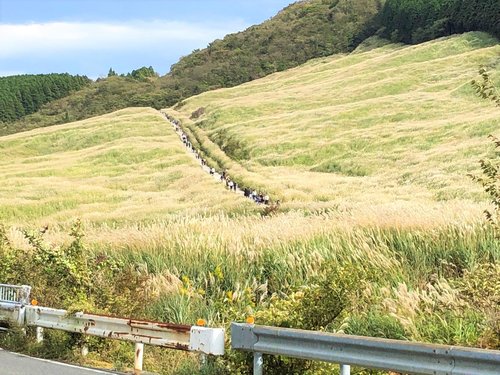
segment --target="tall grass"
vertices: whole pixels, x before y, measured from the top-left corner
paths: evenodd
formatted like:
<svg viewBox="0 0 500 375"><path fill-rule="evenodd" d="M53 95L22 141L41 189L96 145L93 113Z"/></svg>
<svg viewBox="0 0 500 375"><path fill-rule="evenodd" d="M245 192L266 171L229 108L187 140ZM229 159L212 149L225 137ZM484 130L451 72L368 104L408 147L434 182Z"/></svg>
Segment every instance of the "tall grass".
<svg viewBox="0 0 500 375"><path fill-rule="evenodd" d="M315 60L303 66L234 88L207 93L185 100L185 105L168 111L182 121L185 130L213 164L227 169L241 186L248 185L269 193L275 199L285 200L277 213L266 217L259 206L222 188L221 184L203 172L192 155L187 154L173 130L157 111L143 108L129 109L80 122L0 138L0 176L0 220L9 226L8 237L14 250L31 250L21 230L49 225L43 238L53 246L68 244L68 226L79 216L85 228L87 255L107 255L144 283L140 294L150 298L141 313L153 319L192 324L201 317L218 326L256 314L261 323L280 324L291 314L298 320L315 313L309 301L334 304L330 296L317 293L344 287L336 272L351 270L360 287L348 291L344 310L328 329L344 332L498 348L498 292L500 244L482 218L486 203L481 188L465 176L479 168L476 160L492 151L484 139L486 133L499 130L500 111L475 97L468 84L480 63L489 63L498 71L499 44L484 34L473 33L409 47L387 45L370 51ZM246 152L232 154L240 160L235 161L222 149L244 143ZM196 123L188 117L201 106L207 109Z"/></svg>
<svg viewBox="0 0 500 375"><path fill-rule="evenodd" d="M466 174L479 167L472 162L491 151L485 144L484 137L500 128L500 109L476 97L469 82L477 76L477 67L482 64L488 67L494 77L500 76L500 46L497 40L484 33L468 33L412 46L388 45L361 53L334 56L310 61L302 66L233 88L204 93L183 101L183 106L169 109L171 115L180 119L210 157L222 164L234 175L250 185L264 188L288 204L327 202L337 203L341 200L352 200L369 204L386 202L394 199L425 202L481 199L480 188L467 179ZM249 155L236 161L224 152L229 136L235 142L244 145ZM190 119L191 113L201 107L205 108L205 114L194 121Z"/></svg>
<svg viewBox="0 0 500 375"><path fill-rule="evenodd" d="M0 221L14 225L44 225L68 227L75 217L79 217L90 225L131 222L135 223L159 220L183 210L188 214L213 214L221 211L241 213L252 207L247 200L229 193L208 176L202 172L195 159L186 152L172 128L157 111L145 108L123 110L115 113L71 124L41 129L0 138L1 159L0 170L3 180L0 190Z"/></svg>
<svg viewBox="0 0 500 375"><path fill-rule="evenodd" d="M327 215L302 217L292 214L283 214L269 219L258 218L234 219L214 217L202 220L190 219L181 226L172 223L164 228L165 232L159 233L159 227L132 235L119 246L115 245L106 250L122 259L126 263L142 265L154 278L164 281L153 283L157 289L154 294L169 296L155 313L162 311L162 318L188 323L201 314L207 314L216 325L220 317L217 312L220 296L226 293L251 289L260 298L268 298L272 293L288 294L304 285L308 285L327 261L340 265L353 263L360 264L366 269L379 269L384 271L386 286L395 287L402 282L411 288L419 288L436 279L455 279L483 264L499 262L500 246L490 228L478 223L455 225L438 225L433 228L364 226L348 227ZM199 298L190 298L178 293L183 287L193 291ZM93 243L92 247L102 251L102 244ZM140 235L145 237L138 241Z"/></svg>

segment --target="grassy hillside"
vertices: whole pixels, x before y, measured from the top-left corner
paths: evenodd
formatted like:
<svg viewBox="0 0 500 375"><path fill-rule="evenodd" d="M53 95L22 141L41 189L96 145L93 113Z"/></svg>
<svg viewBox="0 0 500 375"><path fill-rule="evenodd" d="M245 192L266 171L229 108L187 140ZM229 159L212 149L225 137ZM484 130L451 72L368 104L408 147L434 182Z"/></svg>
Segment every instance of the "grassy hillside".
<svg viewBox="0 0 500 375"><path fill-rule="evenodd" d="M0 221L9 224L64 224L79 217L88 222L109 224L124 221L158 220L174 212L206 213L224 208L230 211L238 202L233 195L227 193L201 171L195 160L188 155L172 128L157 111L150 109L129 109L84 121L27 132L0 138L0 148L2 155L0 162L0 171L3 181L0 191Z"/></svg>
<svg viewBox="0 0 500 375"><path fill-rule="evenodd" d="M472 33L409 47L372 40L354 53L313 60L300 67L230 89L217 90L188 99L168 112L181 119L194 144L203 150L212 164L229 168L229 174L243 184L255 186L284 201L276 215L260 216L262 209L230 193L204 173L187 153L167 122L153 109L129 109L85 121L0 138L0 174L5 177L0 188L0 215L7 228L0 227L0 279L10 283L30 283L41 305L94 311L190 324L203 316L211 326L224 326L253 314L259 324L500 349L500 244L491 227L484 224L485 197L465 173L478 171L478 158L493 152L485 135L500 131L500 110L493 102L476 97L470 83L480 64L488 65L493 82L499 82L499 44L486 34ZM249 359L233 352L201 367L196 356L148 349L145 369L170 374L248 374ZM266 361L266 374L325 374L339 370L331 364L277 359ZM133 350L124 344L109 343L90 346L91 358L111 362L119 369L133 364ZM79 352L77 343L61 335L56 355L67 359ZM82 216L86 237L73 230L73 243L64 234L75 217ZM41 236L37 229L48 222L49 230ZM55 356L49 340L45 352ZM8 345L8 336L1 336L0 345ZM22 228L37 228L34 234Z"/></svg>
<svg viewBox="0 0 500 375"><path fill-rule="evenodd" d="M475 96L470 81L477 76L478 65L487 65L498 83L500 75L500 47L497 40L481 33L470 33L412 46L388 45L368 51L313 60L300 67L234 88L210 92L189 99L170 111L174 116L178 116L216 160L244 182L258 185L283 199L291 207L305 203L315 206L382 204L399 202L403 206L412 202L446 202L451 205L481 200L480 189L465 175L478 169L478 160L489 151L485 137L500 130L500 109ZM205 110L204 116L191 120L192 113L202 106Z"/></svg>
<svg viewBox="0 0 500 375"><path fill-rule="evenodd" d="M375 31L374 18L381 8L380 0L308 0L295 3L285 8L274 17L258 25L253 26L244 31L228 35L221 40L215 40L206 47L183 57L173 66L169 74L158 79L153 78L146 81L138 81L131 78L114 77L98 81L91 86L67 98L49 103L33 116L29 116L5 129L0 129L0 135L45 126L83 119L131 106L148 106L159 108L172 105L184 98L216 88L234 86L279 71L299 65L312 58L352 50L361 40Z"/></svg>
<svg viewBox="0 0 500 375"><path fill-rule="evenodd" d="M148 79L135 80L133 74L101 80L67 98L50 102L33 115L27 116L16 122L0 126L0 135L4 135L50 125L80 120L131 106L150 106L156 108L172 105L185 98L207 91L223 87L231 87L300 65L310 59L353 50L366 38L373 35L382 36L395 42L418 43L446 35L474 30L490 32L498 37L500 32L497 16L500 4L495 0L477 0L466 2L458 0L436 0L424 2L416 0L302 0L290 5L269 20L238 33L230 34L220 40L215 40L203 49L194 51L174 64L167 75L158 79L153 71ZM9 121L31 113L40 107L28 101L25 105L31 109L27 111L9 104L10 112L4 114ZM143 73L152 68L144 67L136 71ZM0 107L0 120L3 111Z"/></svg>
<svg viewBox="0 0 500 375"><path fill-rule="evenodd" d="M195 51L179 60L165 77L156 78L154 72L148 80L133 80L133 74L127 77L114 77L99 81L67 98L50 102L34 115L28 116L17 122L0 128L1 135L88 118L131 106L148 106L159 108L172 105L181 100L200 93L223 87L230 87L302 64L310 59L353 50L366 38L373 35L383 36L395 42L417 43L438 37L472 30L485 31L499 36L497 16L500 4L495 0L477 0L466 2L459 0L435 0L423 2L418 0L303 0L292 4L267 21L210 43L206 48Z"/></svg>

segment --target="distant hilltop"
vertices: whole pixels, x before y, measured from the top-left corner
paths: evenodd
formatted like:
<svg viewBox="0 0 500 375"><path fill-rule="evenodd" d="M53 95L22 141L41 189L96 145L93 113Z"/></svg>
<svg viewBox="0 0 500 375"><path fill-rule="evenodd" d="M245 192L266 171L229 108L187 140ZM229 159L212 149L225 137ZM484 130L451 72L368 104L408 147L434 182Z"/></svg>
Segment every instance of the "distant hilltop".
<svg viewBox="0 0 500 375"><path fill-rule="evenodd" d="M153 68L144 67L126 75L119 76L111 68L108 78L63 91L58 95L46 95L42 101L35 100L36 106L29 103L33 94L27 95L22 93L41 89L46 91L50 81L34 80L28 76L15 78L13 94L8 100L0 98L2 110L0 114L0 134L7 134L43 126L65 123L111 112L118 109L134 106L148 106L158 109L170 106L191 96L215 89L234 86L300 65L311 59L339 53L351 52L369 37L376 36L395 42L414 44L457 33L469 31L484 31L500 38L500 2L496 0L436 0L430 1L404 0L307 0L297 2L280 11L275 17L241 32L228 35L221 40L215 40L204 49L195 51L179 60L164 77L158 77Z"/></svg>

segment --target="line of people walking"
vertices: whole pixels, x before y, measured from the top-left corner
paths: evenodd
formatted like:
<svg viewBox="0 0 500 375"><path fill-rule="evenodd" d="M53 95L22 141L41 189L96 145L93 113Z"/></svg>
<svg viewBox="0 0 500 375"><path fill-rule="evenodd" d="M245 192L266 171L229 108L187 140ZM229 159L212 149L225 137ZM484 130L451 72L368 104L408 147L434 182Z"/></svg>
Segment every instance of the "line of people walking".
<svg viewBox="0 0 500 375"><path fill-rule="evenodd" d="M173 128L178 135L185 146L190 152L194 154L197 160L199 160L201 167L215 178L219 178L229 190L242 194L246 197L253 200L255 203L259 204L270 205L271 203L269 195L248 187L241 188L236 181L231 178L226 170L221 171L219 174L214 167L208 166L206 160L202 155L202 153L195 148L186 133L182 130L180 121L174 118L167 113L161 112L167 120L171 123Z"/></svg>

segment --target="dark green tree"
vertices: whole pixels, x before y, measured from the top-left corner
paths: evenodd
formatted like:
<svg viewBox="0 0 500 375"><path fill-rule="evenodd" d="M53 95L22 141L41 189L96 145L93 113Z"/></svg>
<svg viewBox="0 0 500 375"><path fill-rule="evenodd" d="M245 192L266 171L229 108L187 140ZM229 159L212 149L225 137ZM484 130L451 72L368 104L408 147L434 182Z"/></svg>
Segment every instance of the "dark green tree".
<svg viewBox="0 0 500 375"><path fill-rule="evenodd" d="M4 77L0 77L0 121L5 122L9 122L14 121L39 110L41 106L55 99L61 98L90 84L91 81L86 77L78 76L72 76L68 74L49 74L45 75L23 75Z"/></svg>
<svg viewBox="0 0 500 375"><path fill-rule="evenodd" d="M500 1L495 0L392 0L386 0L380 16L381 35L391 39L395 42L418 43L443 36L470 31L486 31L500 38Z"/></svg>

